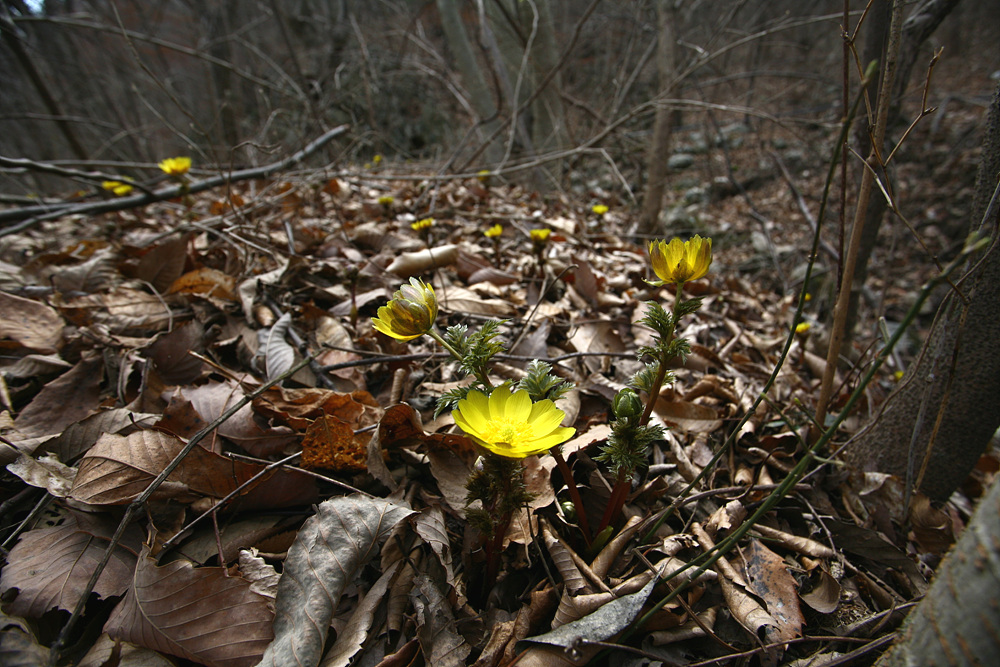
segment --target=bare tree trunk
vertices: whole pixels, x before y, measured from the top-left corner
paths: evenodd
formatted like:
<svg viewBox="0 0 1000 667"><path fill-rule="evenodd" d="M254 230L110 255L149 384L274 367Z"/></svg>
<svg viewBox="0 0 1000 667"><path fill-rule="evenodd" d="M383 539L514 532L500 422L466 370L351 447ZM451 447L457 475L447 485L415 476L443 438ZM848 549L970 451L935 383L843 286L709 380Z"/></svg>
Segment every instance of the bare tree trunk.
<svg viewBox="0 0 1000 667"><path fill-rule="evenodd" d="M1000 170L1000 88L998 84L989 111L971 222L972 230L980 230L980 223L985 221L985 232L993 236L992 244L983 257L976 257L967 276L958 284L960 295L951 290L943 302L918 359L911 365L897 390L887 399L880 412L846 449L847 459L861 468L895 474L906 479L907 488L918 488L934 500L943 501L965 480L1000 424L1000 241L997 237L1000 207L995 201Z"/></svg>
<svg viewBox="0 0 1000 667"><path fill-rule="evenodd" d="M667 165L670 146L674 113L664 105L657 108L654 121L653 138L647 158L647 183L640 215L639 232L643 234L652 234L656 230L667 180ZM660 96L669 96L676 70L675 52L676 44L676 14L674 10L672 0L657 0L657 13L659 28L656 60L660 85Z"/></svg>
<svg viewBox="0 0 1000 667"><path fill-rule="evenodd" d="M877 662L876 667L902 667L910 665L982 665L995 664L1000 634L1000 609L995 596L1000 586L1000 477L990 486L959 540L938 568L935 579L926 596L908 617L896 642Z"/></svg>
<svg viewBox="0 0 1000 667"><path fill-rule="evenodd" d="M898 123L901 117L901 104L922 45L957 4L960 0L924 0L903 23L898 59L897 71L892 90L887 126L891 128ZM880 228L888 208L888 204L882 195L870 198L866 213L866 219L857 256L845 329L845 340L851 340L858 317L859 298L867 278L869 261L875 246ZM872 58L881 58L888 30L888 3L879 2L874 5L873 13L868 20L875 20L874 24L868 26L870 40L866 40L863 57L865 66ZM863 117L855 134L859 154L867 155L871 145L867 117Z"/></svg>
<svg viewBox="0 0 1000 667"><path fill-rule="evenodd" d="M53 96L24 46L17 28L14 24L6 4L0 4L0 33L13 52L19 64L24 70L49 113L54 117L57 126L76 157L82 160L86 160L88 156L66 119L58 103Z"/></svg>
<svg viewBox="0 0 1000 667"><path fill-rule="evenodd" d="M477 122L481 123L486 135L492 135L497 126L498 107L477 60L465 27L462 22L456 0L436 0L448 46L455 60L462 80L469 95L469 101L478 116ZM493 142L486 148L486 159L492 166L500 160L500 146Z"/></svg>

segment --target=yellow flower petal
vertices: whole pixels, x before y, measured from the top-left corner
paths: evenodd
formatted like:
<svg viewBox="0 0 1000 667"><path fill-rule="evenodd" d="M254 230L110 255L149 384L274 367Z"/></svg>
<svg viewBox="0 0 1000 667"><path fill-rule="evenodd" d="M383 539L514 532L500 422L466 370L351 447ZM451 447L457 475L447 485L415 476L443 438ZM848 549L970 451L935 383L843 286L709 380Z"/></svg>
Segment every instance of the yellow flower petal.
<svg viewBox="0 0 1000 667"><path fill-rule="evenodd" d="M437 317L438 309L435 294L431 286L416 278L410 278L409 284L402 285L390 302L378 309L376 318L371 318L375 329L389 336L404 341L412 340L430 331Z"/></svg>
<svg viewBox="0 0 1000 667"><path fill-rule="evenodd" d="M182 175L188 172L192 163L191 157L182 156L165 159L158 164L162 171L169 175L174 176Z"/></svg>
<svg viewBox="0 0 1000 667"><path fill-rule="evenodd" d="M542 453L572 436L574 429L557 426L565 416L549 399L532 404L528 392L521 390L513 393L505 386L494 390L489 397L477 390L470 391L466 398L460 400L452 414L457 425L467 434L483 446L499 456L518 459Z"/></svg>
<svg viewBox="0 0 1000 667"><path fill-rule="evenodd" d="M662 240L650 242L649 255L654 272L663 283L682 283L698 279L707 274L712 258L711 239L695 236L687 241L682 241L677 237L668 242Z"/></svg>

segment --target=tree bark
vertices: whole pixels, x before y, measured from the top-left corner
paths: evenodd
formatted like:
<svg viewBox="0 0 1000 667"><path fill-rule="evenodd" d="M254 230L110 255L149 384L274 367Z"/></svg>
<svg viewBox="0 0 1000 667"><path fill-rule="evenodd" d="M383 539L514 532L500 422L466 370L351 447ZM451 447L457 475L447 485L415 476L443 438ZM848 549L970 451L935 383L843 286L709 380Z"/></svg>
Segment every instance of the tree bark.
<svg viewBox="0 0 1000 667"><path fill-rule="evenodd" d="M998 84L989 110L970 229L991 233L993 242L984 255L974 258L967 275L958 283L959 295L952 289L943 301L929 335L916 361L910 366L896 391L884 403L880 412L845 450L848 461L864 469L891 473L904 478L908 488L918 488L935 501L945 501L966 478L1000 425L1000 251L997 236L999 207L994 200L1000 169L1000 88Z"/></svg>
<svg viewBox="0 0 1000 667"><path fill-rule="evenodd" d="M994 665L998 654L1000 631L1000 607L996 603L996 593L1000 588L1000 477L988 489L959 540L940 565L927 595L908 617L896 642L876 663L876 667L902 667L912 665Z"/></svg>
<svg viewBox="0 0 1000 667"><path fill-rule="evenodd" d="M675 114L664 105L657 108L654 121L653 138L647 158L647 183L642 204L638 231L642 234L653 234L657 227L667 180L668 170L667 166L671 140L673 122ZM672 6L672 0L657 0L657 13L659 28L656 60L660 85L660 96L667 96L671 91L676 70L675 50L676 46L676 34L675 30L676 16Z"/></svg>

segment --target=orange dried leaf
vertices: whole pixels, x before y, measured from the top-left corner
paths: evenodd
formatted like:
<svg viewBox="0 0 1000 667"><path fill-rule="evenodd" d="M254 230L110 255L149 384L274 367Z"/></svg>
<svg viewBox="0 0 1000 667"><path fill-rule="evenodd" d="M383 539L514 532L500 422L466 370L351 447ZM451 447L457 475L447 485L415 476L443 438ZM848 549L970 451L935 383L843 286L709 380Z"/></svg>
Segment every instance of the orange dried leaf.
<svg viewBox="0 0 1000 667"><path fill-rule="evenodd" d="M178 293L195 294L214 297L232 301L236 301L235 291L235 279L220 271L209 268L201 268L185 274L176 279L170 286L166 293Z"/></svg>

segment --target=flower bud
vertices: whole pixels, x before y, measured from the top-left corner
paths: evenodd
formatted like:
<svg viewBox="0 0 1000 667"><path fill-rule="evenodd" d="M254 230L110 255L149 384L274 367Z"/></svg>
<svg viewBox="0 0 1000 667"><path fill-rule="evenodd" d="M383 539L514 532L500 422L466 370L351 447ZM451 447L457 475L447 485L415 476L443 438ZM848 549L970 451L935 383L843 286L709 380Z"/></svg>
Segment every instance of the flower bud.
<svg viewBox="0 0 1000 667"><path fill-rule="evenodd" d="M643 406L639 397L633 389L625 388L618 392L614 398L612 404L613 412L616 418L621 420L630 419L640 416L643 410Z"/></svg>

